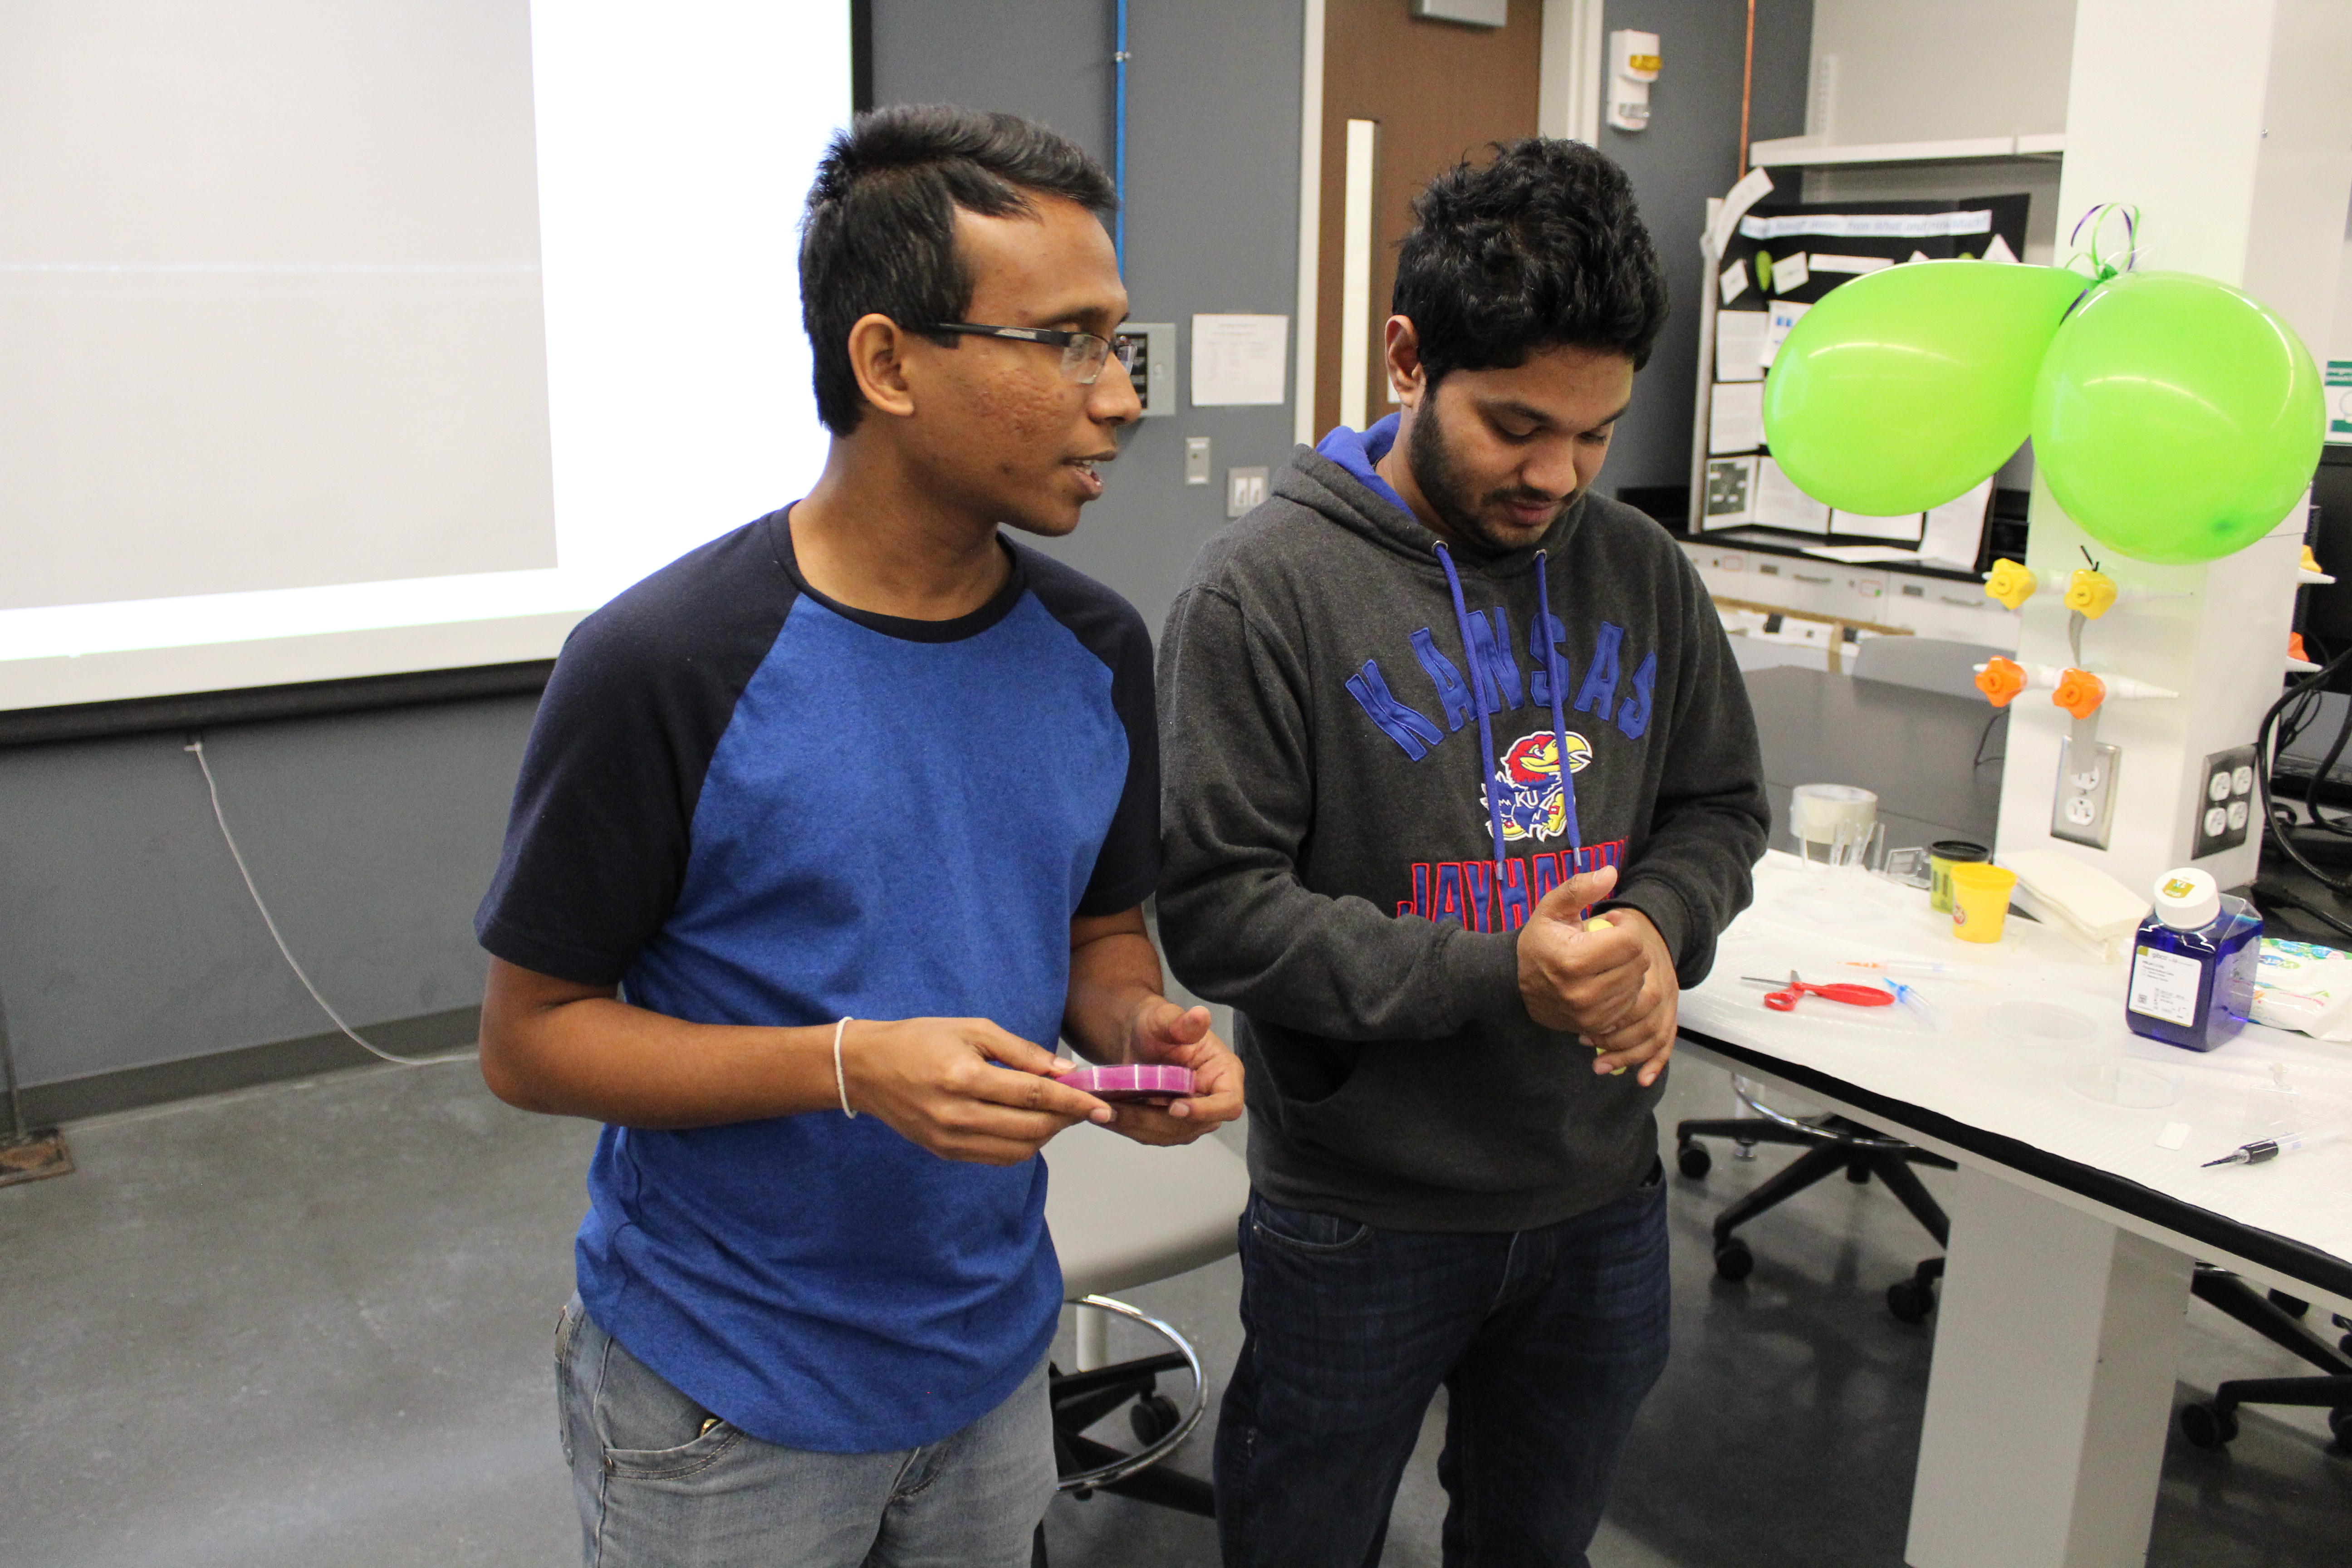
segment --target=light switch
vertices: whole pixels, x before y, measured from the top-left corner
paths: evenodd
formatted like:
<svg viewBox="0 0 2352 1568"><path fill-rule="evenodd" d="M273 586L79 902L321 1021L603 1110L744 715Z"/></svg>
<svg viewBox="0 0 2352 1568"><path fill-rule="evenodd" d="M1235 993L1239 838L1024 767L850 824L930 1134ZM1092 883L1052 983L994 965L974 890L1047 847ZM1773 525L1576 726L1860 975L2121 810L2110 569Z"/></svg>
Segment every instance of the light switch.
<svg viewBox="0 0 2352 1568"><path fill-rule="evenodd" d="M1204 437L1185 437L1184 451L1184 482L1188 485L1206 486L1212 481L1211 438Z"/></svg>
<svg viewBox="0 0 2352 1568"><path fill-rule="evenodd" d="M1230 468L1228 474L1226 515L1230 519L1240 518L1266 500L1269 473L1266 467Z"/></svg>

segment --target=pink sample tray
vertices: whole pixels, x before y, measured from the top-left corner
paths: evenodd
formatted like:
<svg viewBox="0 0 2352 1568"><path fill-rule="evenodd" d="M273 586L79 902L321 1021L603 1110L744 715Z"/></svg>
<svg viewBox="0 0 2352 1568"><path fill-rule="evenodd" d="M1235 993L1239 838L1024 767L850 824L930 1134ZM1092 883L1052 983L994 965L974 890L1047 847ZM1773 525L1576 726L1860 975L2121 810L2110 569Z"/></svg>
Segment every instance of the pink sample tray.
<svg viewBox="0 0 2352 1568"><path fill-rule="evenodd" d="M1108 1100L1163 1100L1190 1096L1196 1087L1191 1068L1165 1064L1083 1067L1059 1077L1059 1082Z"/></svg>

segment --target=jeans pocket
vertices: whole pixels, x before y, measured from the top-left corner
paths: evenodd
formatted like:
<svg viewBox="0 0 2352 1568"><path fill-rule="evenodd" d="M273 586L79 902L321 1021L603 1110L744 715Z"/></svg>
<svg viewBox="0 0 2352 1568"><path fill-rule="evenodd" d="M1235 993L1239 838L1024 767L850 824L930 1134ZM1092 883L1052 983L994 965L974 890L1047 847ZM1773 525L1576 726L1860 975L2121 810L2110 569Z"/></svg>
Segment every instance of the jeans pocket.
<svg viewBox="0 0 2352 1568"><path fill-rule="evenodd" d="M591 1425L602 1447L602 1469L614 1477L644 1480L678 1480L697 1474L719 1460L742 1441L745 1434L706 1410L643 1363L624 1346L605 1335L603 1370L595 1391Z"/></svg>
<svg viewBox="0 0 2352 1568"><path fill-rule="evenodd" d="M1331 1215L1278 1205L1254 1194L1248 1211L1252 1231L1287 1249L1310 1256L1332 1256L1355 1248L1370 1237L1373 1229L1363 1222Z"/></svg>
<svg viewBox="0 0 2352 1568"><path fill-rule="evenodd" d="M587 1315L575 1294L555 1316L555 1440L563 1448L563 1468L572 1468L572 1347L580 1342L580 1320Z"/></svg>

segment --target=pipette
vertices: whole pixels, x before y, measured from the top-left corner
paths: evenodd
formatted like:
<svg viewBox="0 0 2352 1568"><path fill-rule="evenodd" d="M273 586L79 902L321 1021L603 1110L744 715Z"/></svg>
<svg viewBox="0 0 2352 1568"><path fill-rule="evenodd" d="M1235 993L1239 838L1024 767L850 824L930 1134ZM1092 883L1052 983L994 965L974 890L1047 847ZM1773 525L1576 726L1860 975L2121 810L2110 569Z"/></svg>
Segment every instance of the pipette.
<svg viewBox="0 0 2352 1568"><path fill-rule="evenodd" d="M2298 1152L2334 1142L2342 1136L2341 1128L2281 1134L2275 1137L2249 1142L2219 1159L2204 1163L2205 1168L2231 1164L2253 1164L2266 1163L2284 1153Z"/></svg>
<svg viewBox="0 0 2352 1568"><path fill-rule="evenodd" d="M1948 1032L1950 1026L1948 1019L1928 1003L1916 988L1889 978L1881 981L1895 995L1899 1004L1937 1032Z"/></svg>
<svg viewBox="0 0 2352 1568"><path fill-rule="evenodd" d="M1843 961L1840 965L1885 974L1948 975L1980 972L1980 966L1940 961L1896 959L1879 961Z"/></svg>

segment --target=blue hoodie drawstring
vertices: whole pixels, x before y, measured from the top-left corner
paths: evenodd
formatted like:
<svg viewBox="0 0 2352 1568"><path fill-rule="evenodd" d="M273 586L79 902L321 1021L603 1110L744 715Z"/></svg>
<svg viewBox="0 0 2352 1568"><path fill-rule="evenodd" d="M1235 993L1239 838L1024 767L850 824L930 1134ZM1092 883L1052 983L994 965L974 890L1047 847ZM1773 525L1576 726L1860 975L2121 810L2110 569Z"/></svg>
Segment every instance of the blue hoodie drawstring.
<svg viewBox="0 0 2352 1568"><path fill-rule="evenodd" d="M1550 693L1557 760L1564 810L1564 827L1570 845L1570 875L1577 873L1581 854L1580 834L1570 762L1565 744L1563 668L1551 640L1552 621L1549 608L1547 552L1538 549L1534 562L1538 582L1538 613L1541 621L1548 686Z"/></svg>
<svg viewBox="0 0 2352 1568"><path fill-rule="evenodd" d="M1499 783L1491 777L1495 757L1484 684L1490 681L1477 658L1470 633L1468 614L1458 574L1446 544L1442 540L1433 546L1448 584L1464 657L1470 674L1470 692L1479 733L1483 795L1487 805L1497 895L1507 904L1524 903L1532 908L1533 888L1518 889L1515 900L1507 883L1506 844L1499 803ZM1550 640L1546 552L1538 551L1535 558L1548 688L1550 692L1557 764L1570 850L1568 865L1570 876L1577 873L1580 842L1570 760L1565 744L1562 671Z"/></svg>

